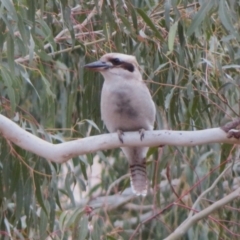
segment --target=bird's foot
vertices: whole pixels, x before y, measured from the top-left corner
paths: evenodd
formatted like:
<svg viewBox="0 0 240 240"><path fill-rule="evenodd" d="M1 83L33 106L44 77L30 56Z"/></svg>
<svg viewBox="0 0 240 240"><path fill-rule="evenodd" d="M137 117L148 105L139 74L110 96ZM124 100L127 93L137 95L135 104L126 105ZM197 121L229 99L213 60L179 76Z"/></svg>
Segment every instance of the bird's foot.
<svg viewBox="0 0 240 240"><path fill-rule="evenodd" d="M123 142L123 138L124 132L122 130L118 129L117 132L119 139L121 143L125 143Z"/></svg>
<svg viewBox="0 0 240 240"><path fill-rule="evenodd" d="M143 129L139 129L140 139L142 141L144 137L145 129L141 128Z"/></svg>

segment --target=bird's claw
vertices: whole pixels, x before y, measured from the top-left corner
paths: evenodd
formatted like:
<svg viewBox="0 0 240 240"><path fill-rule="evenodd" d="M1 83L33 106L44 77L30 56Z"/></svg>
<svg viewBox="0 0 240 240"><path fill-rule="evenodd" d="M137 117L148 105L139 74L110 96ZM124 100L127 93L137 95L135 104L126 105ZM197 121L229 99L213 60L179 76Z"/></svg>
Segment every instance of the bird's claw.
<svg viewBox="0 0 240 240"><path fill-rule="evenodd" d="M140 138L141 142L142 141L144 137L145 129L144 130L143 128L139 130Z"/></svg>
<svg viewBox="0 0 240 240"><path fill-rule="evenodd" d="M122 130L118 129L117 131L118 137L121 143L125 143L123 142L123 138L124 132Z"/></svg>

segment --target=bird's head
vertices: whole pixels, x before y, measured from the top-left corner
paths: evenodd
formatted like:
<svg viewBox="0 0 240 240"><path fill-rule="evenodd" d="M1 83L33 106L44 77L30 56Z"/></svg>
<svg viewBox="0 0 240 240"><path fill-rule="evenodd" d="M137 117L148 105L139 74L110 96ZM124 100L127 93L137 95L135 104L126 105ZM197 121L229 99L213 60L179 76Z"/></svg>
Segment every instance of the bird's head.
<svg viewBox="0 0 240 240"><path fill-rule="evenodd" d="M120 77L126 79L137 79L142 80L142 78L139 70L139 66L136 60L135 56L118 53L110 53L103 55L98 61L90 63L84 66L84 67L94 71L98 71L99 72L104 76L105 80L108 79L113 79L117 77Z"/></svg>

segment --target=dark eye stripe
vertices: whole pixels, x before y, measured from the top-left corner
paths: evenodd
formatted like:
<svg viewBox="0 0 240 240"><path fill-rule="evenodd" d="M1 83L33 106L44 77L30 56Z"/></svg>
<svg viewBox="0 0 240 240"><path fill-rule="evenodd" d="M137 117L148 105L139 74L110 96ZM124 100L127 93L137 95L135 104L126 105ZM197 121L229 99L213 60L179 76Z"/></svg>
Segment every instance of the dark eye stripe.
<svg viewBox="0 0 240 240"><path fill-rule="evenodd" d="M134 65L130 63L122 61L118 58L112 58L107 60L110 61L114 66L118 66L124 69L129 71L130 72L134 72Z"/></svg>
<svg viewBox="0 0 240 240"><path fill-rule="evenodd" d="M134 65L130 63L125 62L124 61L121 65L122 68L131 72L134 72Z"/></svg>

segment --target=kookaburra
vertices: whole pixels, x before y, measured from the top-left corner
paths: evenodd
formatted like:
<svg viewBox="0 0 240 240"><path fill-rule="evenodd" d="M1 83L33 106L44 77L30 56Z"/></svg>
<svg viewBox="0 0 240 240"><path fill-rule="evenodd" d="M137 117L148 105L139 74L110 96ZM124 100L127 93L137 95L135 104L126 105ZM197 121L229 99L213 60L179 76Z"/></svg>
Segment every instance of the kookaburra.
<svg viewBox="0 0 240 240"><path fill-rule="evenodd" d="M100 72L103 76L105 81L104 82L101 94L101 116L109 132L118 132L120 141L124 138L120 135L126 131L140 131L141 137L142 139L144 130L152 130L154 125L155 117L155 106L153 102L149 91L142 79L138 64L134 56L117 53L107 53L99 59L101 60L85 65L85 68ZM146 155L149 147L123 147L121 148L129 162L131 178L131 184L133 191L136 195L146 196L147 192Z"/></svg>

